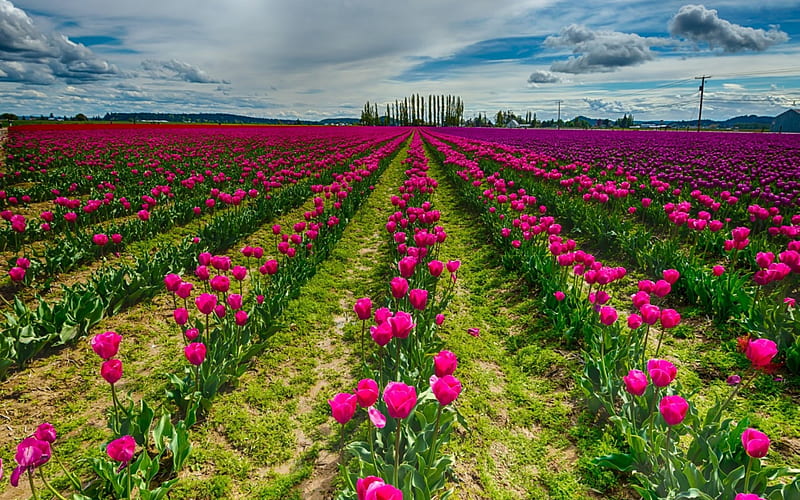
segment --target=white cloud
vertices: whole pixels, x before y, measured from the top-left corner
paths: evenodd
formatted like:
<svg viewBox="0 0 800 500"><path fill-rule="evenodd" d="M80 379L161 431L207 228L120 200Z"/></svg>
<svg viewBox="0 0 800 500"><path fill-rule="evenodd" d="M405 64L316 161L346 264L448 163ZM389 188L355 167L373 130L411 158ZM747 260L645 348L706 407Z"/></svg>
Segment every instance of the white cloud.
<svg viewBox="0 0 800 500"><path fill-rule="evenodd" d="M602 30L596 31L582 25L572 24L561 30L560 34L547 37L545 45L551 47L568 47L575 55L563 61L557 61L551 64L551 71L575 74L614 71L622 67L639 65L654 58L653 54L649 48L654 45L664 45L666 41L653 38L642 37L636 34Z"/></svg>
<svg viewBox="0 0 800 500"><path fill-rule="evenodd" d="M788 41L788 35L774 26L767 31L734 24L718 17L717 9L708 9L702 5L683 5L669 23L669 32L674 36L679 36L695 42L708 43L712 48L719 47L726 52L755 51L763 51L773 45Z"/></svg>
<svg viewBox="0 0 800 500"><path fill-rule="evenodd" d="M218 83L228 84L229 82L213 78L201 69L188 63L173 59L168 61L146 60L141 63L142 68L146 70L150 75L156 78L175 79L193 83Z"/></svg>

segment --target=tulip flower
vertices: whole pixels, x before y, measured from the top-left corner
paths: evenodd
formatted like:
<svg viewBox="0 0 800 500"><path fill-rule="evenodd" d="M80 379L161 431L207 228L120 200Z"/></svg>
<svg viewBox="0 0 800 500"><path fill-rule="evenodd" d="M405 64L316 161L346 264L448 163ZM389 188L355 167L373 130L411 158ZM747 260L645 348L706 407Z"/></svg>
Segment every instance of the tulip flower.
<svg viewBox="0 0 800 500"><path fill-rule="evenodd" d="M451 403L459 396L462 390L461 382L455 377L451 375L445 375L442 377L438 377L434 375L430 379L431 388L438 402L443 406L449 405Z"/></svg>
<svg viewBox="0 0 800 500"><path fill-rule="evenodd" d="M40 467L48 462L52 454L49 442L33 437L29 437L22 440L17 446L17 450L15 456L15 460L18 465L12 472L10 479L11 486L18 487L20 477L23 473L28 472L32 492L35 496L33 477L34 472L37 467Z"/></svg>
<svg viewBox="0 0 800 500"><path fill-rule="evenodd" d="M674 328L676 326L680 323L681 318L680 314L676 311L672 309L662 309L660 317L662 327L666 329Z"/></svg>
<svg viewBox="0 0 800 500"><path fill-rule="evenodd" d="M181 326L185 325L188 320L188 309L180 307L173 311L173 316L176 323Z"/></svg>
<svg viewBox="0 0 800 500"><path fill-rule="evenodd" d="M184 349L184 353L186 358L192 365L197 366L203 363L206 357L207 350L205 344L196 342L194 342L187 345Z"/></svg>
<svg viewBox="0 0 800 500"><path fill-rule="evenodd" d="M417 399L416 389L412 386L407 385L401 382L389 382L384 389L383 400L387 407L387 411L390 417L400 420L408 417L413 409L416 405ZM401 456L400 443L401 427L399 420L396 427L395 446L395 454L394 483L398 485L398 473L400 466L400 456Z"/></svg>
<svg viewBox="0 0 800 500"><path fill-rule="evenodd" d="M350 421L354 415L357 407L357 395L350 393L338 393L330 400L328 402L331 408L332 415L337 422L343 425Z"/></svg>
<svg viewBox="0 0 800 500"><path fill-rule="evenodd" d="M371 422L376 428L381 429L385 427L386 423L386 417L378 410L374 407L370 407L368 410L368 416Z"/></svg>
<svg viewBox="0 0 800 500"><path fill-rule="evenodd" d="M122 337L122 336L112 331L106 331L106 332L95 335L92 339L90 344L95 353L102 359L107 360L113 357L117 354Z"/></svg>
<svg viewBox="0 0 800 500"><path fill-rule="evenodd" d="M391 340L393 335L392 328L388 321L384 321L375 326L370 327L370 332L371 336L375 343L382 347L388 344Z"/></svg>
<svg viewBox="0 0 800 500"><path fill-rule="evenodd" d="M667 269L662 272L662 275L665 281L671 285L675 284L680 277L679 271L672 269Z"/></svg>
<svg viewBox="0 0 800 500"><path fill-rule="evenodd" d="M363 379L358 382L355 394L357 399L358 405L363 408L368 408L374 405L378 398L379 394L379 388L377 382L372 379Z"/></svg>
<svg viewBox="0 0 800 500"><path fill-rule="evenodd" d="M600 320L603 325L609 326L616 322L618 318L618 314L615 308L608 306L602 306L599 312L599 316Z"/></svg>
<svg viewBox="0 0 800 500"><path fill-rule="evenodd" d="M642 317L638 314L633 313L628 315L627 320L627 324L630 329L636 329L640 328L643 322Z"/></svg>
<svg viewBox="0 0 800 500"><path fill-rule="evenodd" d="M557 291L553 294L555 298L555 299L560 302L564 300L566 297L565 293L562 291Z"/></svg>
<svg viewBox="0 0 800 500"><path fill-rule="evenodd" d="M118 359L110 359L103 362L101 366L101 375L107 382L113 386L118 380L120 380L123 374L123 369L122 362Z"/></svg>
<svg viewBox="0 0 800 500"><path fill-rule="evenodd" d="M371 319L372 313L371 309L372 307L372 303L371 298L365 297L357 300L353 308L358 318L363 321Z"/></svg>
<svg viewBox="0 0 800 500"><path fill-rule="evenodd" d="M398 263L398 268L402 277L406 278L410 278L414 273L417 262L417 258L408 256L402 258Z"/></svg>
<svg viewBox="0 0 800 500"><path fill-rule="evenodd" d="M762 458L767 455L770 445L770 440L767 435L753 428L748 428L741 434L741 441L747 455L753 458Z"/></svg>
<svg viewBox="0 0 800 500"><path fill-rule="evenodd" d="M230 287L230 281L228 277L223 275L218 275L211 278L210 283L211 288L215 291L224 293L228 291Z"/></svg>
<svg viewBox="0 0 800 500"><path fill-rule="evenodd" d="M667 425L672 426L680 424L684 419L689 408L688 402L680 396L674 395L672 396L666 396L662 398L659 404L659 410Z"/></svg>
<svg viewBox="0 0 800 500"><path fill-rule="evenodd" d="M234 315L234 319L235 323L239 326L244 326L246 325L249 318L248 314L246 311L242 310L238 310Z"/></svg>
<svg viewBox="0 0 800 500"><path fill-rule="evenodd" d="M92 238L93 243L98 246L104 246L108 243L109 239L107 235L100 233L96 234L94 234Z"/></svg>
<svg viewBox="0 0 800 500"><path fill-rule="evenodd" d="M49 443L54 443L57 437L57 433L54 426L51 424L46 422L39 425L33 435L36 438L43 441L47 441Z"/></svg>
<svg viewBox="0 0 800 500"><path fill-rule="evenodd" d="M749 341L745 350L745 355L751 362L753 367L757 369L762 369L768 366L777 353L777 348L776 343L768 339L758 339Z"/></svg>
<svg viewBox="0 0 800 500"><path fill-rule="evenodd" d="M129 435L126 435L110 442L107 447L106 450L107 455L114 461L121 462L124 467L132 460L135 452L136 443L133 437Z"/></svg>
<svg viewBox="0 0 800 500"><path fill-rule="evenodd" d="M390 285L392 295L395 299L399 299L405 296L408 291L409 287L408 281L402 277L396 277L391 280Z"/></svg>
<svg viewBox="0 0 800 500"><path fill-rule="evenodd" d="M236 310L242 309L243 301L242 295L238 294L229 294L226 300L231 309Z"/></svg>
<svg viewBox="0 0 800 500"><path fill-rule="evenodd" d="M647 370L650 377L656 387L666 387L674 380L677 374L677 369L671 362L661 359L650 359L647 363Z"/></svg>
<svg viewBox="0 0 800 500"><path fill-rule="evenodd" d="M190 296L194 285L190 282L181 282L175 291L175 295L185 300Z"/></svg>
<svg viewBox="0 0 800 500"><path fill-rule="evenodd" d="M648 384L647 378L643 371L633 369L629 371L628 375L623 377L623 381L626 387L627 392L634 395L639 396L643 395Z"/></svg>
<svg viewBox="0 0 800 500"><path fill-rule="evenodd" d="M412 329L416 326L413 322L413 318L409 313L402 311L397 311L392 317L388 318L386 322L388 323L392 330L392 336L403 339L408 337Z"/></svg>
<svg viewBox="0 0 800 500"><path fill-rule="evenodd" d="M433 359L434 363L434 372L437 377L443 377L447 375L452 375L458 366L457 356L449 350L443 350L436 354Z"/></svg>
<svg viewBox="0 0 800 500"><path fill-rule="evenodd" d="M212 294L204 293L195 298L195 303L199 311L203 314L208 315L213 312L217 302L217 297Z"/></svg>
<svg viewBox="0 0 800 500"><path fill-rule="evenodd" d="M409 300L413 308L420 311L425 309L427 305L428 299L428 290L424 289L413 289L409 291Z"/></svg>
<svg viewBox="0 0 800 500"><path fill-rule="evenodd" d="M660 298L664 297L671 292L671 287L670 283L665 280L659 280L653 285L652 292L653 294Z"/></svg>
<svg viewBox="0 0 800 500"><path fill-rule="evenodd" d="M364 478L359 478L356 483L357 500L366 500L367 491L373 484L377 486L381 486L386 483L379 477L373 476L369 476Z"/></svg>
<svg viewBox="0 0 800 500"><path fill-rule="evenodd" d="M434 323L438 326L442 325L445 319L445 315L440 313L441 314L437 314L434 318Z"/></svg>
<svg viewBox="0 0 800 500"><path fill-rule="evenodd" d="M765 498L761 497L756 494L748 493L740 493L735 496L734 500L766 500Z"/></svg>
<svg viewBox="0 0 800 500"><path fill-rule="evenodd" d="M441 274L444 268L444 264L438 260L431 260L428 264L429 271L432 276L438 278Z"/></svg>
<svg viewBox="0 0 800 500"><path fill-rule="evenodd" d="M15 266L10 269L8 273L11 280L15 282L19 282L23 281L25 277L26 271L25 269L21 267Z"/></svg>

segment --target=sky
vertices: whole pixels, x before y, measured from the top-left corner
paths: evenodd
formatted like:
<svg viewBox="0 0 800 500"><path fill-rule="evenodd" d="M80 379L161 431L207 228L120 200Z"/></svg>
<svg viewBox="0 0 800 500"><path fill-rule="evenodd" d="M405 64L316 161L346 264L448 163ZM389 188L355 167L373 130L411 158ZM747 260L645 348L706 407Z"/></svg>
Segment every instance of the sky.
<svg viewBox="0 0 800 500"><path fill-rule="evenodd" d="M560 102L561 117L617 118L630 113L638 120L697 119L700 77L706 75L703 118L721 119L748 114L774 116L800 104L800 3L796 0L722 0L699 4L666 0L594 0L590 1L516 0L209 0L0 0L0 113L103 116L106 112L218 112L264 117L316 120L337 117L358 117L366 101L382 104L413 94L457 94L465 102L465 118L509 109L517 114L536 113L539 120L556 119Z"/></svg>

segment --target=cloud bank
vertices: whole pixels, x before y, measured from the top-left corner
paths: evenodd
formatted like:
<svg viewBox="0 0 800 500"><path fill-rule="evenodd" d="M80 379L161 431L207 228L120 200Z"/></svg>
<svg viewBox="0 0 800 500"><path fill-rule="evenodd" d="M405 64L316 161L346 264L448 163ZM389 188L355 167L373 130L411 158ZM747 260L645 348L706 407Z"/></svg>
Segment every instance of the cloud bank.
<svg viewBox="0 0 800 500"><path fill-rule="evenodd" d="M168 61L146 60L141 63L142 68L155 78L171 79L183 81L191 83L207 83L228 84L230 82L213 78L201 69L188 63L173 59Z"/></svg>
<svg viewBox="0 0 800 500"><path fill-rule="evenodd" d="M571 56L567 60L553 62L550 67L551 71L576 74L602 72L612 72L622 67L639 65L654 58L653 54L649 48L654 45L661 45L665 42L659 39L642 37L636 34L611 31L596 31L582 25L572 24L561 30L560 34L551 36L545 39L544 45L552 48L565 47L570 48L576 56Z"/></svg>
<svg viewBox="0 0 800 500"><path fill-rule="evenodd" d="M734 24L718 17L717 9L707 9L702 5L690 5L683 5L669 23L669 31L671 35L685 38L694 42L706 43L712 48L721 47L725 52L756 51L763 51L775 44L786 42L789 38L787 34L776 27L771 27L768 31Z"/></svg>

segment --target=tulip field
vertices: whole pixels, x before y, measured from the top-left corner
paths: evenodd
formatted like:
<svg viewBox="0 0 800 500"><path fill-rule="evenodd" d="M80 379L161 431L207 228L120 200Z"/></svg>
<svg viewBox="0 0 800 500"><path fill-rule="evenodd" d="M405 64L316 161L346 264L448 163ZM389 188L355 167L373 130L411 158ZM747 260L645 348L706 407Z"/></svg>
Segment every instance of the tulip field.
<svg viewBox="0 0 800 500"><path fill-rule="evenodd" d="M800 221L800 140L794 135L769 134L376 127L307 127L91 124L11 127L0 148L0 499L517 499L673 499L800 500Z"/></svg>

